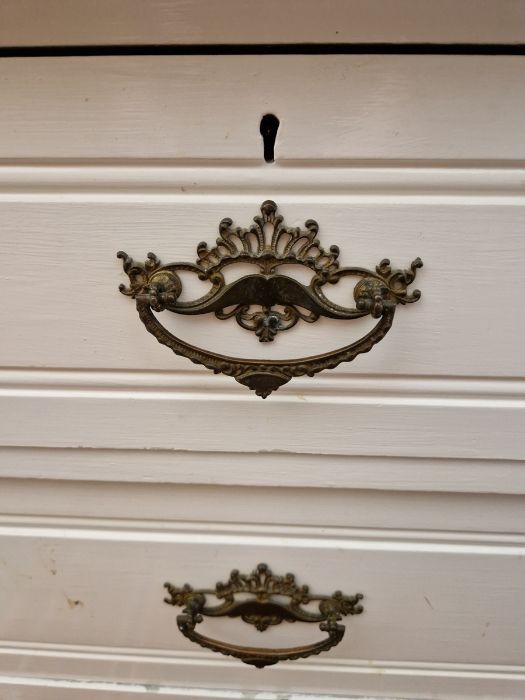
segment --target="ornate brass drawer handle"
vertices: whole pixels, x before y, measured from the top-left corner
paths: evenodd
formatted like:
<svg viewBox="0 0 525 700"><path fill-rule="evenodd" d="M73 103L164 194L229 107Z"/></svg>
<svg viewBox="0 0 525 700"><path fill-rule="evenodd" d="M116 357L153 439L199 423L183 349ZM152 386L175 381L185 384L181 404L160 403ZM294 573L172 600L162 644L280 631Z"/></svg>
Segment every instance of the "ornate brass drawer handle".
<svg viewBox="0 0 525 700"><path fill-rule="evenodd" d="M310 594L308 586L298 586L293 575L275 576L266 564L259 564L251 574L242 574L235 570L231 572L230 579L225 583L218 582L215 589L194 589L186 583L181 589L169 583L164 584L170 596L164 599L167 604L175 606L184 606L182 613L177 616L177 626L184 636L196 643L213 651L238 658L245 663L261 668L285 660L293 660L319 654L338 644L344 636L345 627L338 622L346 615L355 615L363 612L363 607L359 602L364 596L359 593L348 597L337 591L331 596L318 596ZM278 649L246 647L209 638L195 631L196 626L204 617L238 617L262 632L272 625L278 625L284 621L318 623L321 630L329 635L318 642L304 646ZM213 595L223 603L213 607L207 607L206 595ZM305 610L302 606L319 600L318 613ZM290 601L285 604L280 601L283 596ZM236 594L243 594L242 600L236 600Z"/></svg>
<svg viewBox="0 0 525 700"><path fill-rule="evenodd" d="M367 352L386 335L392 325L396 306L417 301L421 295L419 290L407 291L423 264L420 258L415 259L408 270L394 270L386 258L373 271L357 267L338 267L339 248L334 245L325 251L317 237L319 226L312 219L305 222L305 229L286 227L274 201L267 200L261 206L261 216L256 216L250 229L233 227L231 218L221 220L216 246L211 249L203 242L197 246L198 262L162 264L155 254L149 253L144 264L135 263L123 250L117 253L130 280L130 286L120 285L120 292L135 299L138 313L147 330L176 353L219 373L229 375L264 398L294 377L314 374L352 360L359 354ZM380 320L372 330L359 340L336 350L314 356L285 360L256 360L226 356L193 346L170 333L159 321L153 312L165 310L187 315L214 313L221 320L234 318L241 327L253 332L261 342L273 342L279 332L288 331L300 321L314 324L321 316L342 320L352 320L369 315ZM355 307L345 307L330 301L323 293L323 285L335 283L347 276L360 278L353 290ZM211 289L203 296L193 301L179 301L182 287L179 271L189 271L211 284ZM237 263L249 263L257 265L258 271L226 284L222 271L225 267ZM309 268L312 272L311 284L305 285L291 277L278 274L279 266L293 264Z"/></svg>

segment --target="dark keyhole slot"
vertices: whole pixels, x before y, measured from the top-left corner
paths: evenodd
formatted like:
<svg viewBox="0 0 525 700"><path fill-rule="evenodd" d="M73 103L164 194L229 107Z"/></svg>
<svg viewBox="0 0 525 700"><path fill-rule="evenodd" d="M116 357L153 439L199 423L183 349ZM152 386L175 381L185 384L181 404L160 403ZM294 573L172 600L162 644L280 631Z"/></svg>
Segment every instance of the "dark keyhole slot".
<svg viewBox="0 0 525 700"><path fill-rule="evenodd" d="M274 154L274 149L276 137L280 122L276 116L272 114L267 114L262 117L260 125L260 132L262 136L264 145L264 160L269 163L273 163L275 159Z"/></svg>

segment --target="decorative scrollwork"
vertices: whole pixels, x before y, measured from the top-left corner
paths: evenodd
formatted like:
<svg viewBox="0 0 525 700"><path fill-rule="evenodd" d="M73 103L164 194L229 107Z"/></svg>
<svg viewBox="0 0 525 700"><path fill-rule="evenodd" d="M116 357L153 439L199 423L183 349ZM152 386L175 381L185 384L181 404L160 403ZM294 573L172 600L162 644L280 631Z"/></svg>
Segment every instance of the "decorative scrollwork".
<svg viewBox="0 0 525 700"><path fill-rule="evenodd" d="M227 217L221 221L216 245L210 250L205 242L198 244L196 263L173 263L163 266L154 253L149 253L144 264L135 263L124 251L117 253L130 280L130 286L120 285L120 291L136 300L138 312L148 331L175 352L218 372L232 376L264 398L295 376L310 375L351 360L360 353L369 351L390 329L396 305L416 302L421 295L418 289L409 294L408 289L422 263L419 257L415 259L408 270L394 270L386 258L373 271L363 268L338 266L339 249L336 245L324 250L318 238L319 225L313 220L306 221L304 229L286 226L273 201L267 200L261 206L261 216L254 217L254 224L248 228L233 227L232 220ZM300 321L314 324L321 316L342 320L352 320L368 315L380 320L374 329L359 341L333 352L298 360L260 361L232 358L196 348L170 334L152 314L152 310L157 312L165 310L188 315L214 313L219 320L235 319L242 328L254 332L260 342L273 342L279 333L291 329ZM353 290L355 308L337 305L324 295L323 287L349 276L360 278ZM181 301L182 282L179 275L181 271L191 272L212 285L206 295L191 301ZM227 285L222 272L225 267L236 263L250 263L258 268L256 273L243 276ZM313 271L310 285L305 285L291 277L279 274L279 268L284 265L300 265Z"/></svg>
<svg viewBox="0 0 525 700"><path fill-rule="evenodd" d="M218 310L214 313L218 319L224 320L235 316L237 322L241 327L255 332L261 342L268 342L273 340L279 331L286 330L292 327L301 319L309 323L315 322L319 317L314 311L303 312L298 308L292 305L285 306L282 311L266 306L259 311L250 311L251 307L249 305L239 304L229 311Z"/></svg>
<svg viewBox="0 0 525 700"><path fill-rule="evenodd" d="M325 651L339 643L344 636L345 628L339 623L344 616L361 614L363 610L361 602L363 595L359 593L352 596L345 596L340 590L329 596L317 596L310 593L308 585L298 586L293 575L275 576L266 564L259 564L251 574L242 574L237 570L232 571L226 583L217 583L215 589L194 589L187 584L180 588L168 583L164 584L169 596L164 599L167 604L183 607L182 614L177 617L178 629L191 641L217 652L239 658L244 662L261 668L285 660L302 658ZM264 649L240 646L211 639L196 632L194 627L206 617L238 617L262 632L270 626L288 622L298 622L319 623L320 630L328 633L328 637L317 643L288 649ZM206 605L207 595L214 595L221 603L213 608ZM301 607L318 601L318 613ZM288 603L281 602L282 597L290 599ZM241 600L235 599L238 594L243 595Z"/></svg>

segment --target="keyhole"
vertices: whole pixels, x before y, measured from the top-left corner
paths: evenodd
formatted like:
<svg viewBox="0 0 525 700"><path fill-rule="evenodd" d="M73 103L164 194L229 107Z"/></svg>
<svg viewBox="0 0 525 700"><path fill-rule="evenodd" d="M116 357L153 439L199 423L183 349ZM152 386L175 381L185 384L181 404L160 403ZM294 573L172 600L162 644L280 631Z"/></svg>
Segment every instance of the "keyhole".
<svg viewBox="0 0 525 700"><path fill-rule="evenodd" d="M260 124L260 132L263 138L264 150L264 159L267 163L271 163L275 161L274 153L274 149L276 137L280 122L278 118L273 114L267 114L262 117Z"/></svg>

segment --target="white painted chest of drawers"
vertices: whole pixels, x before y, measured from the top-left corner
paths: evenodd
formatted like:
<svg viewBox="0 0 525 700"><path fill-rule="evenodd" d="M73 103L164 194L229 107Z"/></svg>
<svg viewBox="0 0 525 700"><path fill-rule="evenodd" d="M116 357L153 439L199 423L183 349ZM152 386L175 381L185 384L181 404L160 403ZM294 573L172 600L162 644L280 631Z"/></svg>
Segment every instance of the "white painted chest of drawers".
<svg viewBox="0 0 525 700"><path fill-rule="evenodd" d="M517 56L120 56L1 59L0 228L4 254L2 269L0 564L0 697L30 699L167 697L240 698L258 690L265 699L298 694L422 698L522 698L525 692L524 403L523 315L525 234L525 58ZM368 354L314 378L296 378L264 402L225 376L216 376L170 353L145 332L132 306L116 289L125 279L115 253L122 248L141 261L150 249L166 260L193 260L200 239L213 243L222 217L247 226L265 199L274 199L290 226L317 219L323 243L339 245L343 264L372 267L386 255L402 267L418 254L426 262L417 283L424 294L416 306L399 310L391 333ZM235 568L248 571L264 561L277 573L291 572L318 592L363 591L365 612L349 621L345 640L326 655L257 670L191 645L177 630L174 611L163 604L165 579L209 588ZM276 358L318 352L344 344L354 329L328 319L296 328L270 347L236 325L209 317L173 317L165 322L191 342L239 356ZM259 634L236 619L210 622L213 637L274 647L312 641L309 626L285 625ZM263 162L259 121L268 111L280 117L275 164ZM355 337L369 327L359 320Z"/></svg>

